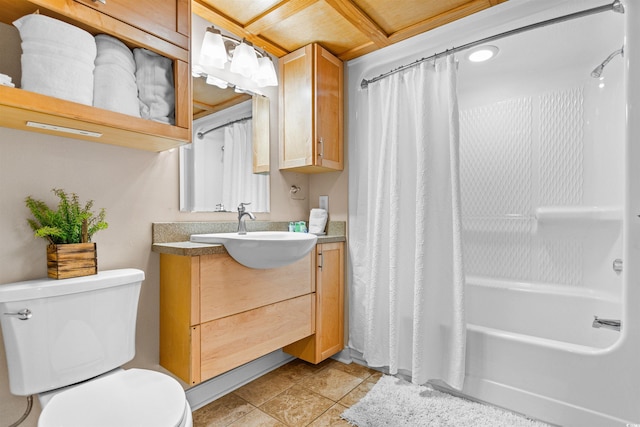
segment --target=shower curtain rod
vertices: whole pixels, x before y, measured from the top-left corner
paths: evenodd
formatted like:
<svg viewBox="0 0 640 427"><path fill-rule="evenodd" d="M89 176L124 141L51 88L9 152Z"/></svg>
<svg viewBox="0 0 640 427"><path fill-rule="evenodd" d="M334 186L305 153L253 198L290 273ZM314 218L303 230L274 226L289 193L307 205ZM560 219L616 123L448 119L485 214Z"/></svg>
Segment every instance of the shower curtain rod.
<svg viewBox="0 0 640 427"><path fill-rule="evenodd" d="M363 79L361 83L361 88L366 90L369 84L380 80L394 74L415 66L423 62L431 60L435 60L441 56L445 56L481 45L485 43L546 26L590 15L608 11L614 11L620 13L624 13L624 7L619 0L615 0L613 3L565 15L536 23L514 29L491 36L437 53L428 57L422 58L411 63L403 65L386 73L370 79Z"/></svg>
<svg viewBox="0 0 640 427"><path fill-rule="evenodd" d="M230 125L248 120L252 118L252 116L248 116L246 117L234 120L205 131L201 131L196 134L199 139L202 139L206 134Z"/></svg>

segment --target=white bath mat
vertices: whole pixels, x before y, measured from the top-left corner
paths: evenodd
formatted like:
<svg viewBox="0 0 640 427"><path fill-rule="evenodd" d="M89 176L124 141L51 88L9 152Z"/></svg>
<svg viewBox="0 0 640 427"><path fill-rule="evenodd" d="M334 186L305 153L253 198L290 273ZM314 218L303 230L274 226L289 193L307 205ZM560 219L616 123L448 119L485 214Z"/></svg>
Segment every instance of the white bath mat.
<svg viewBox="0 0 640 427"><path fill-rule="evenodd" d="M486 427L538 427L549 426L544 423L527 419L519 415L490 406L474 402L437 391L427 386L418 386L392 376L384 375L364 398L343 413L341 417L351 424L360 427Z"/></svg>

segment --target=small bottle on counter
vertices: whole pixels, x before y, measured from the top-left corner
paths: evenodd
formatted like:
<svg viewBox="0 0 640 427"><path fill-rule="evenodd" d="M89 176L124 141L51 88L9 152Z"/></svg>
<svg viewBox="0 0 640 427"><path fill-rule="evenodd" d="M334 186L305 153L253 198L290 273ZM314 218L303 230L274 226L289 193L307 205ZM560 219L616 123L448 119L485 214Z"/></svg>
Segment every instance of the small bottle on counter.
<svg viewBox="0 0 640 427"><path fill-rule="evenodd" d="M294 232L296 231L295 227L296 229L295 223L292 221L290 221L288 227L288 231L290 232Z"/></svg>

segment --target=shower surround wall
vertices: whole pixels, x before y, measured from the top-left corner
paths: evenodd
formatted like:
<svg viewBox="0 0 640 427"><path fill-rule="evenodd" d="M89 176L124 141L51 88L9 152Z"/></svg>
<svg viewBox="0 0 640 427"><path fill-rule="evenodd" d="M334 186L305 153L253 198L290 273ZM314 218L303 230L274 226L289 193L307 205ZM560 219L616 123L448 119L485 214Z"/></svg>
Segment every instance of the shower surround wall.
<svg viewBox="0 0 640 427"><path fill-rule="evenodd" d="M465 394L554 424L566 426L622 426L640 424L640 287L640 245L640 146L640 50L640 30L629 24L640 22L640 4L625 1L626 14L606 12L494 41L501 50L493 62L473 65L459 52L460 162L464 262L466 271L467 339ZM440 51L504 31L607 3L601 1L511 0L496 7L348 63L349 82L357 82ZM358 139L361 89L352 83L349 94L349 144ZM601 80L590 77L591 70L624 43L625 57L616 56L605 68ZM622 331L592 328L593 316L622 320ZM612 266L615 259L624 260L624 270L616 273ZM364 320L351 318L352 325Z"/></svg>
<svg viewBox="0 0 640 427"><path fill-rule="evenodd" d="M610 260L611 240L617 240L617 257L621 256L620 228L622 216L622 181L609 190L619 197L615 205L603 204L591 193L585 195L585 175L598 173L585 164L585 151L592 147L585 147L584 127L585 123L585 89L583 85L510 99L460 110L461 147L461 176L465 267L467 275L511 280L576 286L601 287L603 291L620 292L620 282L611 270L586 272L586 259ZM597 227L599 212L607 212L606 223L611 215L618 218L618 227L611 227L610 233L601 235L601 244L594 244L592 236L579 228L586 226ZM603 110L612 116L598 119L607 122L617 121L623 127L622 119L613 115L619 111L613 105ZM553 230L554 213L561 222L563 214L566 219L565 230ZM621 156L605 167L614 175L622 161ZM580 217L592 213L592 222L580 222ZM621 80L619 67L614 71L612 66L608 71ZM598 253L586 258L588 250ZM585 198L592 204L585 205Z"/></svg>

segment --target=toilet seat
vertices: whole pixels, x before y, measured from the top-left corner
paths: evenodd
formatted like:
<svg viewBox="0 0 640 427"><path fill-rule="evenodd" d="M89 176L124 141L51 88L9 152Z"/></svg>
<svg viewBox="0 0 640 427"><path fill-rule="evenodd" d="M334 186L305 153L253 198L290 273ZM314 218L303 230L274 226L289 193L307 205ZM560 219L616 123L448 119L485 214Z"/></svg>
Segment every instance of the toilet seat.
<svg viewBox="0 0 640 427"><path fill-rule="evenodd" d="M183 425L185 417L189 414L184 390L177 381L167 375L154 371L139 369L128 369L95 379L55 394L44 408L39 419L39 427L59 426L74 427L114 427L177 427Z"/></svg>

